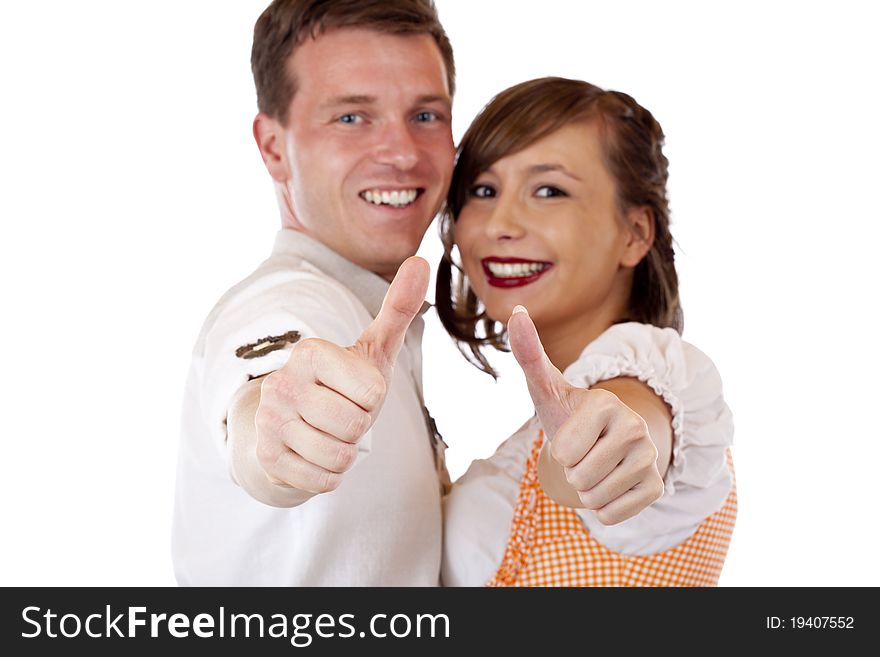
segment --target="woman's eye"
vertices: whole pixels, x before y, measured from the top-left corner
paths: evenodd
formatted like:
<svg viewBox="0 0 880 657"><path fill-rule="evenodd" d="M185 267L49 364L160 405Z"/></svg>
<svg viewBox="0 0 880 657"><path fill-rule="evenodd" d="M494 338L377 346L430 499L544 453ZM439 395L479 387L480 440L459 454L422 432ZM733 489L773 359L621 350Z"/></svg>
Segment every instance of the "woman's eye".
<svg viewBox="0 0 880 657"><path fill-rule="evenodd" d="M352 113L348 113L350 114L345 114L339 117L338 120L340 123L349 124L354 124L359 123L363 121L363 119L360 115Z"/></svg>
<svg viewBox="0 0 880 657"><path fill-rule="evenodd" d="M476 198L490 198L495 196L495 190L491 186L483 184L479 184L472 186L469 192L469 196Z"/></svg>
<svg viewBox="0 0 880 657"><path fill-rule="evenodd" d="M535 195L540 198L558 197L567 195L564 191L558 188L553 186L546 185L541 187L536 191Z"/></svg>

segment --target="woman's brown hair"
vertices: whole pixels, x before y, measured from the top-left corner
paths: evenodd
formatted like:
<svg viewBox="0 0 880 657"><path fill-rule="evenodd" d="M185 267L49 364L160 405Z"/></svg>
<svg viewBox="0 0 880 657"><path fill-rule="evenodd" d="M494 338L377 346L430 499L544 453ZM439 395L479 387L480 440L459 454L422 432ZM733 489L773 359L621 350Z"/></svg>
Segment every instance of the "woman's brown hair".
<svg viewBox="0 0 880 657"><path fill-rule="evenodd" d="M468 198L469 191L477 177L499 160L524 149L572 122L595 120L600 124L605 163L615 182L619 209L624 213L631 208L646 207L651 211L654 223L654 239L650 250L635 268L627 315L619 321L634 321L683 330L683 315L680 304L667 197L668 161L662 151L664 136L660 123L630 96L616 91L608 91L582 81L551 77L521 83L495 96L472 123L461 142L440 226L444 255L439 267L436 286L436 306L442 323L469 361L483 371L497 376L481 349L487 345L507 352L506 326L489 318L473 292L463 271L453 260L454 224Z"/></svg>

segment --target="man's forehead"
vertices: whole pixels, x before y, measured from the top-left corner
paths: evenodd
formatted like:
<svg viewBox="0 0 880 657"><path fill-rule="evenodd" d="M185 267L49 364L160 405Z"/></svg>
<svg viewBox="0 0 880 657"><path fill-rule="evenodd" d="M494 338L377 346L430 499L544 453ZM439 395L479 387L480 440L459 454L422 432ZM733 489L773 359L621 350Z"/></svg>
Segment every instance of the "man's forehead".
<svg viewBox="0 0 880 657"><path fill-rule="evenodd" d="M393 75L406 76L406 82L420 84L423 88L419 93L423 95L449 95L445 64L438 46L430 34L395 34L361 28L342 27L330 29L314 36L309 36L295 49L287 63L289 72L293 75L298 87L310 82L319 84L324 88L339 86L340 90L330 95L355 94L349 86L359 74L366 86L381 87L383 82L394 82Z"/></svg>

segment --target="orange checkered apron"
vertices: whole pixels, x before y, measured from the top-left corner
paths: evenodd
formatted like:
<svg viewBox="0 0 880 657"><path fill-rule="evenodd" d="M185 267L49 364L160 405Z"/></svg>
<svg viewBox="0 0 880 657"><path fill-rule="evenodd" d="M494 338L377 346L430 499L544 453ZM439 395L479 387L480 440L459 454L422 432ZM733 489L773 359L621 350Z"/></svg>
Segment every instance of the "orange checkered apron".
<svg viewBox="0 0 880 657"><path fill-rule="evenodd" d="M645 556L627 556L604 547L591 536L574 510L557 503L545 494L538 481L537 464L543 442L543 430L533 445L519 490L518 500L502 564L486 586L692 586L701 587L716 586L727 552L737 513L737 503L735 481L722 508L704 520L691 537L676 547L663 552ZM733 475L732 459L728 450L728 465Z"/></svg>

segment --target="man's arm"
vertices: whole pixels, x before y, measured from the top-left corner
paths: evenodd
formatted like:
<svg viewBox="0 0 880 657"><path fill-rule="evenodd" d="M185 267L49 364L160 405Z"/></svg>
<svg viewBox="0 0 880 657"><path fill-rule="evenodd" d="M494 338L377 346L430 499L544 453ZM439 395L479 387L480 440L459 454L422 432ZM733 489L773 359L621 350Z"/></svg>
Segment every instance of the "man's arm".
<svg viewBox="0 0 880 657"><path fill-rule="evenodd" d="M401 266L387 293L379 314L352 347L342 347L315 337L297 342L283 367L261 379L250 381L238 390L227 414L227 451L231 476L250 495L263 503L280 507L295 507L317 494L335 490L342 482L344 473L354 465L358 453L357 443L371 427L382 407L393 373L393 367L411 321L422 307L429 279L427 261L413 256Z"/></svg>

